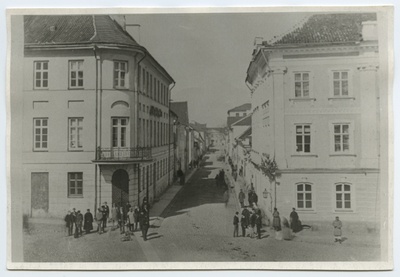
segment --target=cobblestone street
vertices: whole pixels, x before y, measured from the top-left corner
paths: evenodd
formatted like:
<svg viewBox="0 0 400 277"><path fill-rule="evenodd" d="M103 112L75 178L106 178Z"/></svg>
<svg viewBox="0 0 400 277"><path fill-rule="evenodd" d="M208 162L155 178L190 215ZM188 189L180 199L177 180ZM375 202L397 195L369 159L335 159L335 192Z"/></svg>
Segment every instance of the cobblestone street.
<svg viewBox="0 0 400 277"><path fill-rule="evenodd" d="M159 217L153 217L151 221L153 227L149 229L149 241L143 242L140 232L136 232L132 241L122 242L118 230L99 235L95 233L77 239L64 237L62 225L56 225L36 224L31 235L25 235L25 260L31 262L40 261L55 262L59 261L80 262L96 261L101 262L165 261L316 261L367 261L379 258L380 250L374 236L369 237L353 238L340 245L333 242L331 234L316 231L306 230L302 231L291 241L278 241L274 239L274 232L265 225L263 229L263 236L261 240L239 237L233 239L233 231L232 218L238 206L236 198L232 189L227 206L223 200L223 189L215 187L215 176L220 169L224 167L224 163L218 159L222 152L214 149L205 158L205 164L192 176Z"/></svg>

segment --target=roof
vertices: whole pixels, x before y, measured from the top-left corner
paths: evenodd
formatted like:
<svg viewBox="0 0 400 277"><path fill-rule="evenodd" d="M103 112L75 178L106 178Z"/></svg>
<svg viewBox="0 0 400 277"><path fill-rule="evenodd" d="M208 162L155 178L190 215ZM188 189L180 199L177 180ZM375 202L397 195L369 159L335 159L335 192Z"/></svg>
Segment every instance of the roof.
<svg viewBox="0 0 400 277"><path fill-rule="evenodd" d="M238 121L239 121L239 120L244 118L244 116L240 116L242 117L228 117L227 120L227 126L230 127L231 127L232 124Z"/></svg>
<svg viewBox="0 0 400 277"><path fill-rule="evenodd" d="M203 124L193 121L195 122L191 123L190 122L190 126L196 130L202 132L206 132L207 126L206 122L205 124Z"/></svg>
<svg viewBox="0 0 400 277"><path fill-rule="evenodd" d="M252 132L252 128L251 126L249 127L239 136L238 137L239 140L243 140L251 136Z"/></svg>
<svg viewBox="0 0 400 277"><path fill-rule="evenodd" d="M229 110L228 109L228 113L231 112L247 111L251 109L251 103L247 103L236 107Z"/></svg>
<svg viewBox="0 0 400 277"><path fill-rule="evenodd" d="M38 44L42 45L46 44L53 45L100 43L104 43L121 44L129 46L139 46L139 44L116 22L108 15L24 15L25 40L25 44Z"/></svg>
<svg viewBox="0 0 400 277"><path fill-rule="evenodd" d="M183 102L171 102L170 105L170 109L178 116L178 120L181 124L185 125L189 125L188 109L188 105L187 101Z"/></svg>
<svg viewBox="0 0 400 277"><path fill-rule="evenodd" d="M362 40L361 29L362 31L362 22L367 21L376 21L377 19L376 13L343 13L341 14L317 14L310 17L303 25L288 33L273 43L272 46L290 44L316 44L346 42L357 42ZM264 42L264 45L268 46L268 42Z"/></svg>
<svg viewBox="0 0 400 277"><path fill-rule="evenodd" d="M245 117L244 117L238 121L237 121L231 125L238 126L251 126L252 122L252 118L251 114L250 114Z"/></svg>

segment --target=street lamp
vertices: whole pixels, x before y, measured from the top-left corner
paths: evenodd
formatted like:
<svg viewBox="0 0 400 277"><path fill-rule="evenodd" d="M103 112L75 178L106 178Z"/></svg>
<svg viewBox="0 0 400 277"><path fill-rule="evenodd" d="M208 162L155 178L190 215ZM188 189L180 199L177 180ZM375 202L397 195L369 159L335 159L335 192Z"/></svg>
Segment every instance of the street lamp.
<svg viewBox="0 0 400 277"><path fill-rule="evenodd" d="M265 199L269 197L267 196L271 194L269 193L271 192L267 191L266 187L265 190L263 192L263 198L265 198Z"/></svg>

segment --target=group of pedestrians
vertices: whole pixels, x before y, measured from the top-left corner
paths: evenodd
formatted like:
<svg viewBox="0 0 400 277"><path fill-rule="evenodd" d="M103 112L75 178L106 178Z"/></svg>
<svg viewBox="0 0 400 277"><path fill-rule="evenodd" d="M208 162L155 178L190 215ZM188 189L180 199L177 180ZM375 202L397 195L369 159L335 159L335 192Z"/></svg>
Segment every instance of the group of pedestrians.
<svg viewBox="0 0 400 277"><path fill-rule="evenodd" d="M97 231L99 235L105 232L107 227L107 223L111 223L110 229L120 229L120 233L123 234L128 231L132 235L134 231L141 230L144 241L147 241L147 234L149 227L149 206L146 198L145 198L140 209L138 206L133 207L128 201L124 207L123 205L119 206L114 203L112 204L112 208L110 209L106 202L98 208L94 217L89 208L84 216L73 207L73 210L68 212L64 219L66 223L66 227L68 236L74 235L75 239L83 235L82 230L82 224L86 234L89 234L93 229L93 222L97 222Z"/></svg>
<svg viewBox="0 0 400 277"><path fill-rule="evenodd" d="M239 218L239 212L236 212L233 219L234 231L234 237L239 237L239 221L241 227L242 233L242 237L246 237L246 230L247 232L247 237L261 239L261 235L262 219L261 210L256 208L248 209L247 207L243 207L242 212L240 216L240 221Z"/></svg>

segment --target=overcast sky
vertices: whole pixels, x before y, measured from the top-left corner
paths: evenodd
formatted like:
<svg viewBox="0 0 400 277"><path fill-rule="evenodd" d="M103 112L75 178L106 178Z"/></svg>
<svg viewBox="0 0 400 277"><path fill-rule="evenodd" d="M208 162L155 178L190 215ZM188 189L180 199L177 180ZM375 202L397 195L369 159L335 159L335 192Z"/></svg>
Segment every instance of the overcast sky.
<svg viewBox="0 0 400 277"><path fill-rule="evenodd" d="M170 74L176 82L176 86L172 90L172 101L188 101L189 113L189 119L204 123L211 127L221 126L226 124L227 110L247 102L251 102L249 90L245 84L246 71L250 61L255 37L263 37L265 41L271 39L275 36L281 36L307 17L306 13L294 13L232 14L171 14L131 15L126 17L126 23L131 24L140 24L140 40L133 27L130 28L135 37L160 63Z"/></svg>

